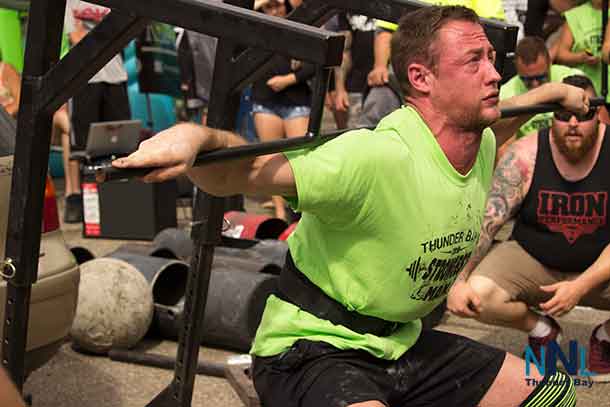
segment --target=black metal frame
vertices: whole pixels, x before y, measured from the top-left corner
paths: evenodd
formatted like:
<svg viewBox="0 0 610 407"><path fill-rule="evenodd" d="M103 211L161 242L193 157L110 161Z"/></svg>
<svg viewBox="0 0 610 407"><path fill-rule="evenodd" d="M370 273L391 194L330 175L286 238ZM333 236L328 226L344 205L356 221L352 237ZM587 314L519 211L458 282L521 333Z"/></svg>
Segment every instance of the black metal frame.
<svg viewBox="0 0 610 407"><path fill-rule="evenodd" d="M285 20L271 17L234 5L202 0L174 0L170 3L165 0L87 0L113 9L109 15L58 63L66 0L36 0L31 6L14 163L6 249L6 257L16 269L15 276L8 281L4 328L2 364L7 367L17 387L21 392L24 379L24 360L31 285L36 281L44 189L47 168L53 112L81 87L153 19L220 37L217 53L208 123L216 128L231 128L237 105L238 91L263 71L275 52L313 63L318 66L314 92L321 96L326 88L328 68L340 64L343 47L342 36L303 24L320 25L339 10L360 13L396 22L404 12L428 4L403 0L307 0ZM190 406L198 357L204 312L214 248L220 241L223 211L222 200L200 192L195 199L192 235L195 248L187 286L183 329L180 335L174 381L152 401L149 406ZM500 55L513 51L516 34L516 28L497 22L485 21L486 30ZM322 97L315 99L309 134L302 138L302 142L313 142L321 121ZM251 7L253 0L233 0L234 4ZM289 146L289 142L273 145L274 152ZM260 152L270 147L263 145L258 147Z"/></svg>

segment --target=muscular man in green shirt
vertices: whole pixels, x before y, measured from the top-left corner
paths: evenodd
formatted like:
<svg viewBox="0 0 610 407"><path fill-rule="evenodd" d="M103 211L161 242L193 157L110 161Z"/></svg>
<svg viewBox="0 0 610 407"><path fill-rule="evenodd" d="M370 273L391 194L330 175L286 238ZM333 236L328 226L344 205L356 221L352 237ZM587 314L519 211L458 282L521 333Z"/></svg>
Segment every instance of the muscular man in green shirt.
<svg viewBox="0 0 610 407"><path fill-rule="evenodd" d="M220 197L234 193L284 195L303 217L288 242L290 250L280 281L280 295L270 296L252 348L254 384L265 407L330 406L369 407L420 405L451 406L574 406L575 394L572 379L560 372L533 388L524 379L524 360L502 351L453 334L421 329L420 319L442 301L476 244L490 182L496 149L530 117L499 120L499 76L494 67L495 53L474 11L459 6L427 6L403 17L392 42L392 63L404 90L406 106L387 116L374 131L354 131L314 148L192 168L196 153L245 143L232 133L189 124L177 125L142 143L137 152L113 164L120 168L160 167L143 178L152 183L185 173L205 191ZM555 101L581 113L588 110L588 100L583 90L552 82L502 103L505 107Z"/></svg>

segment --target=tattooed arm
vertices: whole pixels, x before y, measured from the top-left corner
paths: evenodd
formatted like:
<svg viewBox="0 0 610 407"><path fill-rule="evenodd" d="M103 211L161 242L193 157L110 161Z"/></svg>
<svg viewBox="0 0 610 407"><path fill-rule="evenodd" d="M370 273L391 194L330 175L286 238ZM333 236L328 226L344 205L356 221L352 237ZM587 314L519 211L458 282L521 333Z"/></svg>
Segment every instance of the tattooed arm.
<svg viewBox="0 0 610 407"><path fill-rule="evenodd" d="M457 278L449 292L447 300L447 309L458 316L468 318L477 318L481 311L481 303L479 297L467 281L471 273L489 251L494 237L498 231L510 218L516 214L531 184L532 174L534 168L537 146L537 135L533 134L518 140L509 146L497 165L495 172L478 243L471 258Z"/></svg>
<svg viewBox="0 0 610 407"><path fill-rule="evenodd" d="M537 147L537 134L532 134L511 144L501 158L495 170L491 188L486 205L486 213L484 217L479 240L476 248L468 263L457 278L466 281L471 273L485 256L488 252L495 236L502 226L517 213L523 200L530 188L535 162Z"/></svg>

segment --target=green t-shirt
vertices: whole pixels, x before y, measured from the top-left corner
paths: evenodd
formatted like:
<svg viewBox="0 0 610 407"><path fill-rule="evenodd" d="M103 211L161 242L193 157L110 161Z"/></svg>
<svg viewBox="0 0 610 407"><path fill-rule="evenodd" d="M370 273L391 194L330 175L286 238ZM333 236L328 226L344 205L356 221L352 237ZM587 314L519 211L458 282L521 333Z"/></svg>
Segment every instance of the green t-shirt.
<svg viewBox="0 0 610 407"><path fill-rule="evenodd" d="M591 1L566 11L564 15L567 23L573 36L574 42L571 51L574 52L588 51L593 55L601 58L601 51L603 39L602 28L602 15L601 10L593 8ZM575 66L591 79L598 94L601 94L601 62L595 65L580 64Z"/></svg>
<svg viewBox="0 0 610 407"><path fill-rule="evenodd" d="M535 132L542 128L546 128L551 126L553 114L551 113L545 113L536 115L533 117L521 127L517 133L517 139L530 133ZM505 99L528 92L527 88L519 76L515 75L500 88L500 99ZM549 78L551 82L561 82L565 77L573 75L583 75L583 72L575 68L568 67L561 65L551 65L549 72Z"/></svg>
<svg viewBox="0 0 610 407"><path fill-rule="evenodd" d="M375 130L358 130L349 132L314 149L285 153L295 177L298 195L290 204L303 214L298 226L288 241L295 264L307 277L327 294L350 310L403 324L389 337L360 334L318 318L274 296L269 297L251 352L259 356L271 356L281 353L299 339L327 342L340 349L362 349L380 358L396 360L415 343L421 330L420 318L429 313L445 298L455 278L467 261L476 244L484 212L487 192L490 186L495 155L495 137L490 129L485 130L476 163L466 176L459 174L449 162L430 130L412 107L402 107L383 119Z"/></svg>

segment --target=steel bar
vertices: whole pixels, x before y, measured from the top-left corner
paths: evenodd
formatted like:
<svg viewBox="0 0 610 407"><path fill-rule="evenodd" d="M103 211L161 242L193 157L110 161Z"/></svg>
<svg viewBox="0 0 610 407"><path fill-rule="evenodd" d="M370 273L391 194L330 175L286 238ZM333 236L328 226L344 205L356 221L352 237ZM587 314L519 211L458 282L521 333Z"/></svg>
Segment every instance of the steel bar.
<svg viewBox="0 0 610 407"><path fill-rule="evenodd" d="M11 259L16 271L15 276L7 281L7 289L2 350L2 364L9 372L18 390L22 390L25 373L24 362L31 291L31 286L37 278L44 191L50 145L52 114L38 111L35 103L41 88L41 77L59 58L62 30L66 0L49 0L37 2L36 7L31 7L21 93L14 160L6 246L6 258Z"/></svg>
<svg viewBox="0 0 610 407"><path fill-rule="evenodd" d="M200 166L217 162L239 159L316 146L332 139L348 131L343 130L324 134L316 137L310 134L298 138L279 140L273 142L252 144L229 148L216 150L199 154L194 162L194 166ZM100 182L146 176L153 168L133 169L118 169L106 163L100 165L91 164L85 167L87 172L96 175L96 180ZM501 109L501 117L505 118L528 114L534 114L552 112L563 109L562 105L555 103L548 103L535 105ZM601 98L591 98L590 107L602 106L606 102Z"/></svg>
<svg viewBox="0 0 610 407"><path fill-rule="evenodd" d="M560 110L565 108L563 106L557 103L546 103L544 104L534 105L530 106L526 106L511 108L506 108L501 110L501 117L504 118L513 117L526 114L534 114L552 112ZM593 107L602 106L605 102L603 98L590 98L590 106Z"/></svg>
<svg viewBox="0 0 610 407"><path fill-rule="evenodd" d="M108 353L109 358L114 361L118 361L171 370L175 368L176 359L165 355L155 354L130 350L116 349L111 349ZM225 377L226 364L198 361L196 370L197 374L217 377Z"/></svg>
<svg viewBox="0 0 610 407"><path fill-rule="evenodd" d="M335 66L341 64L344 37L340 35L284 19L268 16L262 13L218 1L202 0L174 0L170 3L165 0L131 1L115 0L93 0L90 2L118 10L192 30L216 37L234 41L246 46L250 46L284 54L292 58L305 60L326 66ZM171 6L171 12L167 11Z"/></svg>

